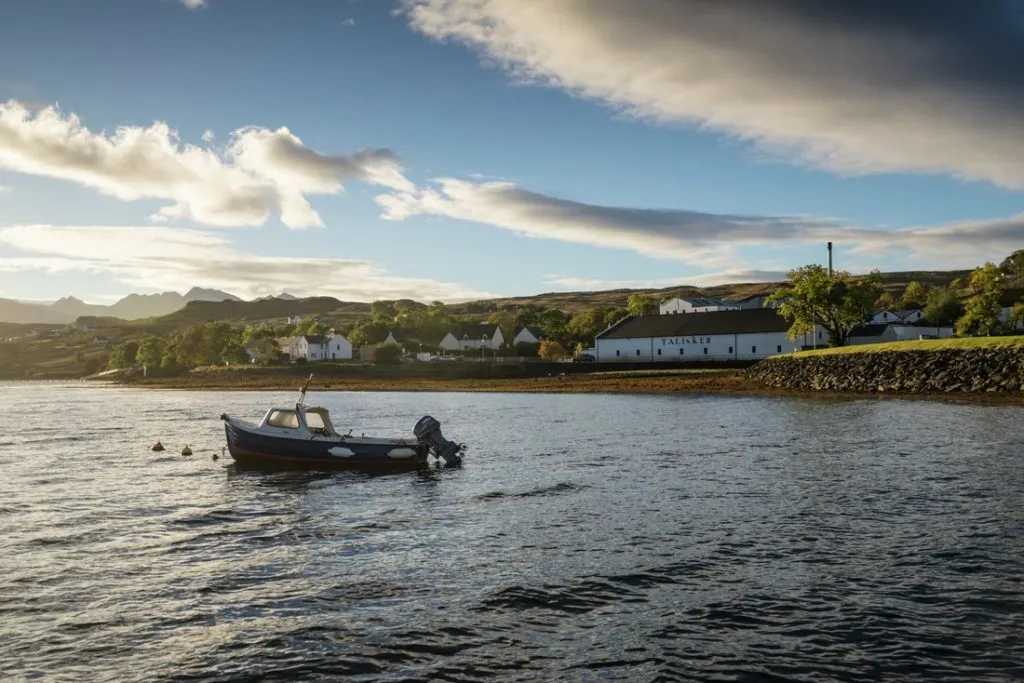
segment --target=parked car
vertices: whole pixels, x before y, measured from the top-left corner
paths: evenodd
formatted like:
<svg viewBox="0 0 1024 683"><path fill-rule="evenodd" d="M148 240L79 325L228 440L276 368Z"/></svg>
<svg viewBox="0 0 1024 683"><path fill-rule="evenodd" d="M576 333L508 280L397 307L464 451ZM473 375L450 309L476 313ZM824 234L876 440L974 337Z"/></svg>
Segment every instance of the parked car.
<svg viewBox="0 0 1024 683"><path fill-rule="evenodd" d="M573 358L572 362L576 363L585 362L596 362L596 358L590 354L579 354Z"/></svg>

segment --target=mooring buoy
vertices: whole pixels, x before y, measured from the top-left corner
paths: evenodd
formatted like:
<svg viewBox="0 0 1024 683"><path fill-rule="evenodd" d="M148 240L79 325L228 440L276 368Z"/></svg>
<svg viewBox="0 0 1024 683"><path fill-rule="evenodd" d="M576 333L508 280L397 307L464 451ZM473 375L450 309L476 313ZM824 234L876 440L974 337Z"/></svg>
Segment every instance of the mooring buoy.
<svg viewBox="0 0 1024 683"><path fill-rule="evenodd" d="M157 441L151 448L151 450L155 452L164 451L165 449L161 442Z"/></svg>
<svg viewBox="0 0 1024 683"><path fill-rule="evenodd" d="M188 445L187 445L181 450L181 455L186 456L190 456L192 455L192 451Z"/></svg>

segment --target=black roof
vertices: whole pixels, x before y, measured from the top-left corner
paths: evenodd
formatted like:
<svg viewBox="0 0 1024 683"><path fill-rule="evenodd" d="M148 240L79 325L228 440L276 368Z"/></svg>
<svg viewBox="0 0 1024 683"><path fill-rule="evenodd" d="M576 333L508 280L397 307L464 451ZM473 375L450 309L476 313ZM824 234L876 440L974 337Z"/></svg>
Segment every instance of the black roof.
<svg viewBox="0 0 1024 683"><path fill-rule="evenodd" d="M674 315L660 315L633 317L626 318L598 335L598 339L613 339L703 335L784 332L790 328L790 323L774 309L753 308L702 313L690 313Z"/></svg>
<svg viewBox="0 0 1024 683"><path fill-rule="evenodd" d="M466 324L460 325L450 331L457 340L461 340L464 336L470 339L479 339L484 336L492 339L498 327L496 324L479 323L477 324Z"/></svg>
<svg viewBox="0 0 1024 683"><path fill-rule="evenodd" d="M874 324L866 324L853 327L848 333L847 337L868 338L881 337L890 326L888 323L876 323Z"/></svg>

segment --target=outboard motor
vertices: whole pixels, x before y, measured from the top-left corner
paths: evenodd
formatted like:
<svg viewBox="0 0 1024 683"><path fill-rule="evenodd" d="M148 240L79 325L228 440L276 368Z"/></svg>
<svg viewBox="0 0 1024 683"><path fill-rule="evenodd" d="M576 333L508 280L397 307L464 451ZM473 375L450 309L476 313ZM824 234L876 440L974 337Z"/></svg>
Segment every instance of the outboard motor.
<svg viewBox="0 0 1024 683"><path fill-rule="evenodd" d="M453 466L461 463L460 453L464 447L446 439L442 434L439 421L430 416L424 416L415 425L413 431L417 439L428 444L430 451L437 457L444 460L446 465Z"/></svg>

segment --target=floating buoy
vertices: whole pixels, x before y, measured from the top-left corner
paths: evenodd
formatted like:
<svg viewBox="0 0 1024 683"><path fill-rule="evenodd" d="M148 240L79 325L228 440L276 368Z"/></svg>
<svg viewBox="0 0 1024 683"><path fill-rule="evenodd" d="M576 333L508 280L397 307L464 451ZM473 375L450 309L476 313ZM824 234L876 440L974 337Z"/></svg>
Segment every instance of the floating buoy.
<svg viewBox="0 0 1024 683"><path fill-rule="evenodd" d="M188 445L187 445L181 450L181 455L186 456L190 456L192 455L192 451Z"/></svg>
<svg viewBox="0 0 1024 683"><path fill-rule="evenodd" d="M215 461L219 459L219 455L217 453L213 453L211 457L213 461Z"/></svg>
<svg viewBox="0 0 1024 683"><path fill-rule="evenodd" d="M163 445L159 441L151 447L151 450L155 452L164 451L165 449Z"/></svg>

